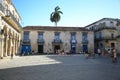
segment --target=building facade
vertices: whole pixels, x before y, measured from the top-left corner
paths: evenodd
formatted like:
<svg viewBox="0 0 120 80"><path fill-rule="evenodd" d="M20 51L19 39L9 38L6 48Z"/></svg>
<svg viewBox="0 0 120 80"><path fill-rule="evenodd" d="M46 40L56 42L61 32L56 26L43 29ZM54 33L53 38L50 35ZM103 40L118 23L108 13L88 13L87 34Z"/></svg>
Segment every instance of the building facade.
<svg viewBox="0 0 120 80"><path fill-rule="evenodd" d="M21 35L21 31L22 29L20 23L19 23L21 19L19 14L18 13L16 9L12 3L11 0L0 0L0 58L2 59L3 57L10 56L12 54L14 55L18 53L20 44Z"/></svg>
<svg viewBox="0 0 120 80"><path fill-rule="evenodd" d="M86 29L78 27L61 27L45 26L27 26L23 28L22 35L22 53L29 53L33 52L38 53L43 53L43 54L48 52L51 53L55 53L55 50L64 50L65 52L72 53L79 53L83 51L84 53L87 49L89 52L93 50L94 52L94 32L91 30Z"/></svg>
<svg viewBox="0 0 120 80"><path fill-rule="evenodd" d="M118 43L117 36L120 35L120 27L119 29L120 26L117 25L117 20L119 19L108 18L104 18L102 19L97 21L87 26L85 26L86 29L93 30L94 31L94 35L95 47L96 53L97 51L97 49L100 48L103 52L104 53L107 49L112 48L116 48L118 50L120 46L120 44L118 47Z"/></svg>

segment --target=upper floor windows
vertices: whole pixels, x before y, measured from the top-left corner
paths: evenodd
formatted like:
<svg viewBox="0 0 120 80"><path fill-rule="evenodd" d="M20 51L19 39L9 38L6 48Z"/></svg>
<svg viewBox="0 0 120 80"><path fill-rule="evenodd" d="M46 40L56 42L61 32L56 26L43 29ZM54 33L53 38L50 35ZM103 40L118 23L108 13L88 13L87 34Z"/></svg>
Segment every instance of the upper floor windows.
<svg viewBox="0 0 120 80"><path fill-rule="evenodd" d="M110 21L110 27L114 27L114 25L113 21Z"/></svg>
<svg viewBox="0 0 120 80"><path fill-rule="evenodd" d="M59 43L57 42L61 42L60 37L60 33L59 32L55 32L55 37L54 42Z"/></svg>
<svg viewBox="0 0 120 80"><path fill-rule="evenodd" d="M82 40L84 41L88 41L88 33L87 32L83 32L82 35Z"/></svg>
<svg viewBox="0 0 120 80"><path fill-rule="evenodd" d="M38 39L41 40L43 39L43 32L38 32Z"/></svg>
<svg viewBox="0 0 120 80"><path fill-rule="evenodd" d="M111 36L112 40L114 38L114 34L112 32Z"/></svg>
<svg viewBox="0 0 120 80"><path fill-rule="evenodd" d="M22 37L26 40L29 39L29 32L27 31L24 32L24 37Z"/></svg>
<svg viewBox="0 0 120 80"><path fill-rule="evenodd" d="M30 43L29 35L29 31L25 31L23 37L23 43Z"/></svg>
<svg viewBox="0 0 120 80"><path fill-rule="evenodd" d="M60 39L60 33L59 32L55 32L55 38L56 40Z"/></svg>
<svg viewBox="0 0 120 80"><path fill-rule="evenodd" d="M76 43L76 34L77 33L73 32L71 34L71 43Z"/></svg>
<svg viewBox="0 0 120 80"><path fill-rule="evenodd" d="M44 43L43 36L43 32L38 32L38 43Z"/></svg>

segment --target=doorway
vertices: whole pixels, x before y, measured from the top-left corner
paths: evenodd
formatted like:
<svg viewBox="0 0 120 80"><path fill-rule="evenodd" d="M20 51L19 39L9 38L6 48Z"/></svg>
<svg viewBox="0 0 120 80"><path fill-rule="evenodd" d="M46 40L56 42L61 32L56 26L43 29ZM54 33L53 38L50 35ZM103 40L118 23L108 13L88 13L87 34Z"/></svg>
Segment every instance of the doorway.
<svg viewBox="0 0 120 80"><path fill-rule="evenodd" d="M72 44L71 47L71 53L76 53L76 44Z"/></svg>
<svg viewBox="0 0 120 80"><path fill-rule="evenodd" d="M115 48L115 43L111 43L111 47L114 48Z"/></svg>
<svg viewBox="0 0 120 80"><path fill-rule="evenodd" d="M43 45L38 45L38 53L43 53Z"/></svg>
<svg viewBox="0 0 120 80"><path fill-rule="evenodd" d="M87 45L83 45L82 49L84 53L88 50L88 46Z"/></svg>
<svg viewBox="0 0 120 80"><path fill-rule="evenodd" d="M60 45L55 45L54 48L54 50L59 50L60 49Z"/></svg>
<svg viewBox="0 0 120 80"><path fill-rule="evenodd" d="M29 45L22 45L22 54L26 55L30 54L31 50L31 46Z"/></svg>
<svg viewBox="0 0 120 80"><path fill-rule="evenodd" d="M60 45L55 45L54 48L54 53L59 53L56 51L60 50Z"/></svg>

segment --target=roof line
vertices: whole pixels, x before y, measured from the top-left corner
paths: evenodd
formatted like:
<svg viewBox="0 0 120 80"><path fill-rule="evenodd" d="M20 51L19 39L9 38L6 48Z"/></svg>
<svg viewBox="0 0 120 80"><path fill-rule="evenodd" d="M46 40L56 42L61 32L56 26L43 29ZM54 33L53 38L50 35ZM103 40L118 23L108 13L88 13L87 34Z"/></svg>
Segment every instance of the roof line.
<svg viewBox="0 0 120 80"><path fill-rule="evenodd" d="M86 28L99 22L106 19L109 20L120 20L120 19L116 18L103 18L90 24L84 27L85 28Z"/></svg>

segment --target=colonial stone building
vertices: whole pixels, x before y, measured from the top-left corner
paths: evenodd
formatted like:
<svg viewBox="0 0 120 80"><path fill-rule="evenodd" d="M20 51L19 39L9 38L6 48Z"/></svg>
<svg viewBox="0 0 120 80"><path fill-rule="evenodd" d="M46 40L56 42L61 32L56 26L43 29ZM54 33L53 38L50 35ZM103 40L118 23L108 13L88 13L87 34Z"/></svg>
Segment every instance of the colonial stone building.
<svg viewBox="0 0 120 80"><path fill-rule="evenodd" d="M84 53L87 49L89 52L94 51L94 32L91 30L86 29L79 27L63 27L57 26L59 27L47 26L27 26L23 28L22 35L22 53L29 53L33 52L38 53L43 53L43 54L48 52L49 50L49 53L54 53L56 49L57 50L63 50L69 53L79 53L83 51Z"/></svg>
<svg viewBox="0 0 120 80"><path fill-rule="evenodd" d="M102 19L97 21L87 26L85 26L85 28L90 30L94 30L94 36L95 46L95 50L97 50L97 48L101 48L101 49L103 52L107 50L109 48L113 48L113 47L117 49L118 50L120 50L120 44L118 40L117 41L117 36L120 35L120 26L117 25L117 23L118 19L108 18L104 18Z"/></svg>
<svg viewBox="0 0 120 80"><path fill-rule="evenodd" d="M10 55L13 54L13 55L18 53L19 48L20 44L21 34L21 29L22 29L20 24L19 23L21 19L19 14L18 13L16 9L12 3L11 0L0 0L0 58L2 58Z"/></svg>

